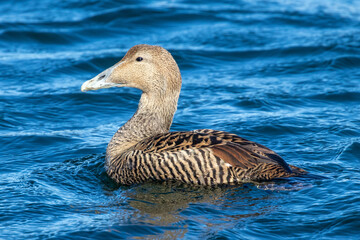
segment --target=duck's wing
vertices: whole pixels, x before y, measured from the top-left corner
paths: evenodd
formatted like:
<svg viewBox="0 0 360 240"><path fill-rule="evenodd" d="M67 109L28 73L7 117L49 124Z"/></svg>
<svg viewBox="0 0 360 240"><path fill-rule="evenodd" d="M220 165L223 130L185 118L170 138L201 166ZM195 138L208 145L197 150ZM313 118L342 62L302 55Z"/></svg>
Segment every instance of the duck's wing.
<svg viewBox="0 0 360 240"><path fill-rule="evenodd" d="M261 159L265 158L268 159L272 163L278 164L281 166L289 172L293 172L293 175L301 175L309 173L307 171L303 169L286 163L277 153L266 147L260 144L245 139L235 134L229 133L227 132L208 129L202 129L200 130L195 130L195 132L204 133L209 133L227 141L233 142L242 145L244 148L249 150L259 155Z"/></svg>
<svg viewBox="0 0 360 240"><path fill-rule="evenodd" d="M238 135L222 131L213 130L208 129L194 130L197 132L206 134L210 134L231 143L226 143L233 146L229 148L234 148L239 149L239 148L243 151L248 152L251 157L253 157L256 163L266 163L277 164L283 167L287 171L291 173L291 169L284 159L280 157L277 153L270 149L262 145L252 141L250 141L239 136ZM239 160L236 164L240 164ZM224 147L219 147L220 149ZM228 150L227 152L232 151Z"/></svg>
<svg viewBox="0 0 360 240"><path fill-rule="evenodd" d="M276 153L263 145L247 140L236 135L227 132L205 129L199 130L184 132L171 132L164 134L159 134L143 140L134 146L134 149L142 151L144 153L153 153L176 152L188 149L206 149L211 151L215 157L219 158L228 164L233 167L247 169L256 167L260 164L270 164L279 166L284 169L285 172L291 173L292 171L286 162Z"/></svg>

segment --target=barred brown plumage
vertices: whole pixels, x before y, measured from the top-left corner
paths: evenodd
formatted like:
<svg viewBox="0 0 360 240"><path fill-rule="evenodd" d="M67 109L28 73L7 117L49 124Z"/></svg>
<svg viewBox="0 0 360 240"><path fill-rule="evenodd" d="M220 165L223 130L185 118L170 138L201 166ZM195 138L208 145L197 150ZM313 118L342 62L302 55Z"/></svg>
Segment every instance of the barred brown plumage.
<svg viewBox="0 0 360 240"><path fill-rule="evenodd" d="M289 165L276 153L263 145L250 141L228 132L206 129L182 132L169 132L173 117L177 107L177 103L181 87L181 76L178 66L169 52L159 46L137 45L130 49L121 61L97 76L82 85L81 91L94 90L102 88L127 86L137 88L143 91L138 109L132 118L117 131L108 145L105 164L108 175L118 183L127 185L144 182L150 180L158 181L175 180L186 183L202 185L231 184L253 181L266 181L271 179L295 176L308 173L303 169ZM143 61L137 61L140 57Z"/></svg>

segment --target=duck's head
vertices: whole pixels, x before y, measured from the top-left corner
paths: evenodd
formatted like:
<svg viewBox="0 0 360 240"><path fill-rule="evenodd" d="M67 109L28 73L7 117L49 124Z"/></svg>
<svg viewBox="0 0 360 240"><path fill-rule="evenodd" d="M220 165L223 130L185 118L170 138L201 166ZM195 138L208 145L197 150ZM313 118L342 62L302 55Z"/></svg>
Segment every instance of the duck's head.
<svg viewBox="0 0 360 240"><path fill-rule="evenodd" d="M161 47L142 44L143 45L137 45L131 48L122 59L122 60L86 82L80 87L83 92L91 90L95 90L104 88L119 87L131 87L139 89L148 94L155 95L161 95L178 94L180 92L181 84L181 77L179 69L174 59L168 51Z"/></svg>

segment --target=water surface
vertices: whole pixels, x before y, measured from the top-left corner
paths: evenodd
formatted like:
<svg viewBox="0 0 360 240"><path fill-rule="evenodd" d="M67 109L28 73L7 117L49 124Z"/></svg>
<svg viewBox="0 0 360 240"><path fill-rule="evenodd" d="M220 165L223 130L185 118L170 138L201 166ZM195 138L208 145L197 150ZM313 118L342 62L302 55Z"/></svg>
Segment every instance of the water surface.
<svg viewBox="0 0 360 240"><path fill-rule="evenodd" d="M80 0L62 1L38 0L33 4L21 0L0 2L0 140L0 239L106 239L115 238L176 239L358 239L360 235L360 38L360 3L356 1L323 0L289 1L284 0L264 1L140 1L90 1ZM183 77L183 86L172 130L187 130L207 128L229 131L265 145L279 153L288 162L325 178L293 179L289 182L270 183L261 185L247 184L229 188L217 187L207 188L173 184L159 184L149 183L130 187L116 186L104 173L104 157L106 146L115 131L135 113L141 92L134 89L108 89L87 93L79 92L83 82L120 60L130 47L140 43L161 45L170 51L178 63Z"/></svg>

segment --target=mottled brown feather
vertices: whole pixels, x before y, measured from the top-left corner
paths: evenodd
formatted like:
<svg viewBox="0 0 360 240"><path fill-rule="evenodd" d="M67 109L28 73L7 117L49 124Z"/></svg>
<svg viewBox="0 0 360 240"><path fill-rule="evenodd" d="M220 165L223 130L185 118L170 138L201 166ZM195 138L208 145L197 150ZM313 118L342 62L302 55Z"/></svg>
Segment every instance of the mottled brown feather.
<svg viewBox="0 0 360 240"><path fill-rule="evenodd" d="M203 133L210 133L213 135L223 139L230 142L238 144L242 149L247 151L251 153L250 155L259 162L266 163L280 164L287 172L291 173L292 171L287 163L276 153L270 149L260 144L250 141L231 133L220 131L207 129L204 129L200 130L195 130L196 132Z"/></svg>
<svg viewBox="0 0 360 240"><path fill-rule="evenodd" d="M278 165L286 172L290 174L292 171L288 165L278 154L262 145L252 142L233 134L221 131L202 129L204 130L199 130L184 132L171 132L163 134L159 134L141 141L134 146L134 149L143 151L145 153L156 152L160 153L166 151L174 152L190 148L211 148L215 156L219 158L232 166L246 169L256 167L259 163Z"/></svg>

